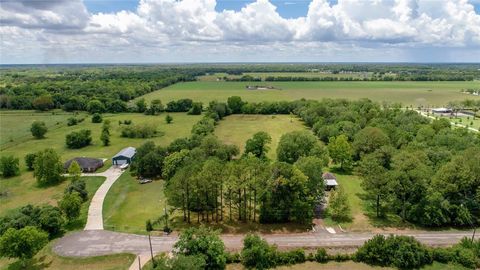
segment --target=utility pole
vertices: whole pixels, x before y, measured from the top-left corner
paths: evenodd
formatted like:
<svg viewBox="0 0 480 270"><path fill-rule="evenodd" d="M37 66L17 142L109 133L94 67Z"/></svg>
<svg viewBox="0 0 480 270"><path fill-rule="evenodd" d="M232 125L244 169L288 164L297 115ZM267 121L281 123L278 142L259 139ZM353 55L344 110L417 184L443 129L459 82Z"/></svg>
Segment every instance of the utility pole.
<svg viewBox="0 0 480 270"><path fill-rule="evenodd" d="M138 255L138 262L139 270L141 270L141 266L140 255Z"/></svg>
<svg viewBox="0 0 480 270"><path fill-rule="evenodd" d="M472 244L474 242L476 230L476 227L474 227L472 238Z"/></svg>
<svg viewBox="0 0 480 270"><path fill-rule="evenodd" d="M148 236L150 248L151 254L151 258L153 266L155 267L156 265L153 255L153 251L151 242L151 238L150 231L148 235Z"/></svg>

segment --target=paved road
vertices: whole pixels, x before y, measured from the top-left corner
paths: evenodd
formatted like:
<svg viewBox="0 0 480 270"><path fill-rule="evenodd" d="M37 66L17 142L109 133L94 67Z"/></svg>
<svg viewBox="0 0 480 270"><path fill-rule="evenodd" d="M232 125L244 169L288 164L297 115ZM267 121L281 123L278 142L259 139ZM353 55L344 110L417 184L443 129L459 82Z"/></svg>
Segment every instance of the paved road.
<svg viewBox="0 0 480 270"><path fill-rule="evenodd" d="M148 236L139 235L100 230L90 230L88 231L80 231L66 236L58 240L53 248L56 253L62 256L83 257L103 255L119 253L148 254L149 250ZM374 235L370 233L352 233L330 234L302 233L296 234L275 234L261 235L270 243L275 244L280 248L289 248L302 247L306 248L327 247L356 247L361 245ZM457 243L463 236L471 236L473 232L429 232L410 234L404 234L414 236L420 241L429 245L451 245ZM171 251L178 238L175 236L162 236L160 237L152 237L152 245L154 253ZM239 250L242 246L243 235L221 235L222 239L229 250Z"/></svg>
<svg viewBox="0 0 480 270"><path fill-rule="evenodd" d="M91 202L89 207L87 219L87 223L84 230L103 230L103 218L102 214L103 208L103 203L107 193L110 188L123 172L122 170L112 165L109 169L102 173L84 174L82 175L87 176L102 176L107 178L102 185L98 189L94 195Z"/></svg>

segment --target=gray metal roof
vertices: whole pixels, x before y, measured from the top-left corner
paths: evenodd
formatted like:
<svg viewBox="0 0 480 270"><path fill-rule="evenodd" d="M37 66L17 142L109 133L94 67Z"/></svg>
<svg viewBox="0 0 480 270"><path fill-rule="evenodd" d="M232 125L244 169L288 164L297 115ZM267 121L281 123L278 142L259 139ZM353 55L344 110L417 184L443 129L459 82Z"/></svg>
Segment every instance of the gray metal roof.
<svg viewBox="0 0 480 270"><path fill-rule="evenodd" d="M134 157L136 153L136 149L133 147L128 147L123 149L118 153L112 158L120 157L134 158L132 157Z"/></svg>
<svg viewBox="0 0 480 270"><path fill-rule="evenodd" d="M329 180L325 180L326 187L327 186L338 186L338 184L336 180L330 179Z"/></svg>

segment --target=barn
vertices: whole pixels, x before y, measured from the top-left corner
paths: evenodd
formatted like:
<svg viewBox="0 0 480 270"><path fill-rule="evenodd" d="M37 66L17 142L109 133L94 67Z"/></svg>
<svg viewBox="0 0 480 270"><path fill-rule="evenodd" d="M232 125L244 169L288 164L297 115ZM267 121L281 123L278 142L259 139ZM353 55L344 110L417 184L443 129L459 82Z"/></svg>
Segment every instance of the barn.
<svg viewBox="0 0 480 270"><path fill-rule="evenodd" d="M135 156L136 152L136 149L133 147L128 147L123 149L112 158L112 163L113 165L117 165L130 164L133 160Z"/></svg>

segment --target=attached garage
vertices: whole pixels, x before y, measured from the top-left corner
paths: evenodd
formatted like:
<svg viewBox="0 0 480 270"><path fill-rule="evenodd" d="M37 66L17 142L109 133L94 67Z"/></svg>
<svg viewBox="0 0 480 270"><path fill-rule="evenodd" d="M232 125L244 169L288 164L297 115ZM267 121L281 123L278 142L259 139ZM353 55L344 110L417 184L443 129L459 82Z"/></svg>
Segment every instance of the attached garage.
<svg viewBox="0 0 480 270"><path fill-rule="evenodd" d="M130 164L133 160L135 156L136 152L136 149L133 147L128 147L123 149L112 158L112 163L113 165L117 165Z"/></svg>

